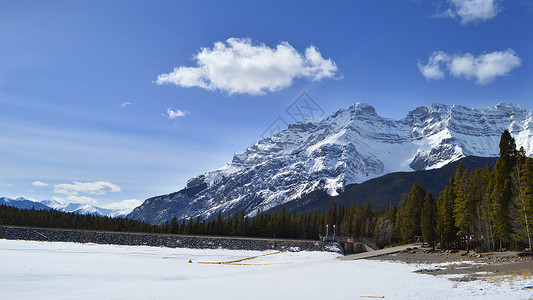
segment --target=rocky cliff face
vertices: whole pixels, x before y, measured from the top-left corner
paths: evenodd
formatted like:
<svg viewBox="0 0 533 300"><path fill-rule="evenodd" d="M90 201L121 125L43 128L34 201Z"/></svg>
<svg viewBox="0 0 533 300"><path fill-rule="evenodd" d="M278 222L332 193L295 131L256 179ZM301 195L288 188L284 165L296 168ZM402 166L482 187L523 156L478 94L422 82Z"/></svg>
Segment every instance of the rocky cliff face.
<svg viewBox="0 0 533 300"><path fill-rule="evenodd" d="M190 179L185 190L148 199L127 217L158 224L175 217L179 219L200 217L206 219L214 218L220 210L224 216L243 210L251 216L259 209L266 210L282 203L296 199L314 190L323 189L333 196L347 184L362 182L391 172L421 170L438 168L466 156L498 157L500 135L506 129L510 130L518 145L524 147L528 156L533 154L533 125L532 112L512 104L499 104L490 108L472 108L456 105L450 107L436 103L414 109L403 119L395 120L379 116L371 105L359 103L339 111L324 119L290 124L289 128L269 138L261 140L244 151L236 153L230 163L223 167Z"/></svg>

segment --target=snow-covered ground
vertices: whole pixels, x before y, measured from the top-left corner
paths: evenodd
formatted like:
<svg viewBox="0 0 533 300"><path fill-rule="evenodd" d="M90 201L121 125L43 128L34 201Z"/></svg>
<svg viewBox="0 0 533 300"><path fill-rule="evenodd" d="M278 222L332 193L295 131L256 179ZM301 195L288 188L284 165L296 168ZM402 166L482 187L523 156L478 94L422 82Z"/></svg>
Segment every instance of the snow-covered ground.
<svg viewBox="0 0 533 300"><path fill-rule="evenodd" d="M525 280L493 282L485 281L463 282L452 282L446 278L414 273L412 271L429 266L377 261L342 261L335 259L338 254L319 252L290 252L274 254L240 262L244 265L201 264L197 262L229 261L273 252L218 250L176 249L139 246L128 246L0 240L0 299L366 299L360 296L383 296L387 299L458 299L469 298L492 299L531 299L533 291L522 287L533 284Z"/></svg>

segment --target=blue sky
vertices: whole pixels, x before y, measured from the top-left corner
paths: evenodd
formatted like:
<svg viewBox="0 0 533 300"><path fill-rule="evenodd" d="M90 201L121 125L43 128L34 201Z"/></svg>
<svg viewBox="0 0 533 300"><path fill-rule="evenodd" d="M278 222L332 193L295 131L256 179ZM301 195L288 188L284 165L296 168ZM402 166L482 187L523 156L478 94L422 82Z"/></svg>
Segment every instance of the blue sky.
<svg viewBox="0 0 533 300"><path fill-rule="evenodd" d="M533 109L533 0L445 0L425 1L393 0L388 1L234 1L227 3L218 1L0 1L0 196L80 202L112 207L133 205L149 197L180 190L191 177L222 166L231 159L234 152L242 150L258 139L276 119L292 120L285 110L304 91L328 114L358 102L370 103L383 116L398 119L415 107L435 102L481 107L493 106L499 102L510 102Z"/></svg>

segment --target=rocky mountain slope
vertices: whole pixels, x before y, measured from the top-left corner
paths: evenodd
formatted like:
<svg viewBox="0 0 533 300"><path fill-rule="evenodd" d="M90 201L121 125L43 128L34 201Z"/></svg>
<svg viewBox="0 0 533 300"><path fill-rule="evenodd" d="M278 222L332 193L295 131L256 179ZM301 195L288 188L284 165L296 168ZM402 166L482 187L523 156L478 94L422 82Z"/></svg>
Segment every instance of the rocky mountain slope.
<svg viewBox="0 0 533 300"><path fill-rule="evenodd" d="M200 217L206 219L214 218L220 210L224 216L243 210L251 216L259 209L266 210L302 197L314 191L321 190L332 196L336 195L349 184L359 183L391 172L435 169L467 156L493 157L498 155L500 135L505 129L509 130L516 140L518 146L524 146L527 155L533 155L533 120L531 111L512 104L501 103L491 108L471 108L458 105L448 106L436 103L410 111L404 119L396 120L379 116L371 105L359 103L340 110L324 119L307 121L289 125L289 128L271 137L261 140L242 152L236 153L230 163L223 167L190 179L185 189L181 191L148 199L130 214L129 218L158 224L176 217L180 219Z"/></svg>

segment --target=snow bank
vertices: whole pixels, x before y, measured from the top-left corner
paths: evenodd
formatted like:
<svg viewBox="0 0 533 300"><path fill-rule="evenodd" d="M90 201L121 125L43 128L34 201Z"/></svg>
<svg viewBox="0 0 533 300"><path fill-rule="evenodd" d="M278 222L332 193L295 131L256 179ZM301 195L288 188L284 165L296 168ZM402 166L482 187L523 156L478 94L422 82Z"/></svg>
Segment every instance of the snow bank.
<svg viewBox="0 0 533 300"><path fill-rule="evenodd" d="M383 296L387 299L461 299L465 298L496 299L527 299L533 295L533 291L521 289L527 282L517 281L512 285L507 283L473 282L453 282L447 279L412 272L422 266L378 261L339 261L336 253L316 252L289 252L259 257L245 263L270 265L224 265L202 264L197 262L229 261L269 253L273 251L207 250L136 246L128 246L0 240L0 299L288 299L365 299L360 296Z"/></svg>

